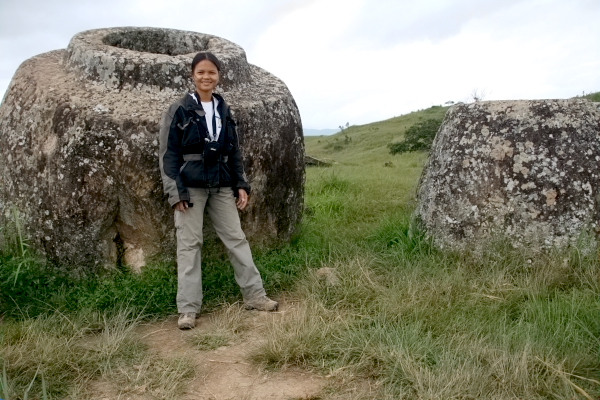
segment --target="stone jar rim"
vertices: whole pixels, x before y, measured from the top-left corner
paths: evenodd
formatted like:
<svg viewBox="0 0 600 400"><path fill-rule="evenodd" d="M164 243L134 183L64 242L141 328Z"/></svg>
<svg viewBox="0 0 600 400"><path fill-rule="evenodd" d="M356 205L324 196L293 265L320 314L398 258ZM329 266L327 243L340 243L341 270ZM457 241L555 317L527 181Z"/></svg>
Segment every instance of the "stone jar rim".
<svg viewBox="0 0 600 400"><path fill-rule="evenodd" d="M237 44L216 36L202 33L172 29L141 27L119 27L113 28L89 30L76 34L70 41L65 58L67 68L85 80L105 85L109 89L125 90L138 89L162 89L186 90L192 87L190 79L191 74L190 67L193 56L199 51L209 51L215 54L221 61L223 68L219 88L227 91L251 81L251 74L244 50Z"/></svg>

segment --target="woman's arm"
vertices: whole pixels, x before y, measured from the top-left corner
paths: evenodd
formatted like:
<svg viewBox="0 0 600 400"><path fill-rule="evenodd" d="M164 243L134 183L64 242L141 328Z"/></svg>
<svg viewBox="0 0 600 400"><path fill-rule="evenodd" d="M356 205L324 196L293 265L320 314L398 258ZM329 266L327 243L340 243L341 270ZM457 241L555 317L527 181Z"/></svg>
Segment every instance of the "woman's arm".
<svg viewBox="0 0 600 400"><path fill-rule="evenodd" d="M179 118L179 101L170 107L164 114L161 122L159 140L160 144L159 155L159 163L164 190L168 197L169 204L172 206L181 201L189 202L189 193L187 189L181 181L180 174L180 169L183 164L183 157L181 153L180 137L177 126Z"/></svg>
<svg viewBox="0 0 600 400"><path fill-rule="evenodd" d="M246 195L250 195L251 191L250 185L247 181L247 178L244 169L242 157L239 145L239 139L237 133L235 121L231 117L228 110L226 119L228 134L231 138L232 149L229 155L228 163L234 188L238 193L242 190L244 190Z"/></svg>
<svg viewBox="0 0 600 400"><path fill-rule="evenodd" d="M189 207L189 203L186 201L180 201L174 205L174 209L181 212L186 212L187 208Z"/></svg>
<svg viewBox="0 0 600 400"><path fill-rule="evenodd" d="M245 209L247 205L249 200L249 196L245 190L240 188L239 190L238 188L238 198L236 204L236 205L239 210L243 210Z"/></svg>

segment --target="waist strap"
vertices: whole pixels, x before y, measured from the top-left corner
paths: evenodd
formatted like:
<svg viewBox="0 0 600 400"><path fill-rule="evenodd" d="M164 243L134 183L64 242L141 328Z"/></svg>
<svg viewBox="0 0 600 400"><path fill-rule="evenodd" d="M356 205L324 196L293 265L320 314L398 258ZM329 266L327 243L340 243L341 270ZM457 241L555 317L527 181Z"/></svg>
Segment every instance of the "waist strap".
<svg viewBox="0 0 600 400"><path fill-rule="evenodd" d="M183 158L185 162L192 161L203 161L204 159L204 155L202 154L183 154ZM220 161L226 163L228 162L228 156L222 156Z"/></svg>
<svg viewBox="0 0 600 400"><path fill-rule="evenodd" d="M203 154L183 154L183 157L184 161L202 161L204 158Z"/></svg>

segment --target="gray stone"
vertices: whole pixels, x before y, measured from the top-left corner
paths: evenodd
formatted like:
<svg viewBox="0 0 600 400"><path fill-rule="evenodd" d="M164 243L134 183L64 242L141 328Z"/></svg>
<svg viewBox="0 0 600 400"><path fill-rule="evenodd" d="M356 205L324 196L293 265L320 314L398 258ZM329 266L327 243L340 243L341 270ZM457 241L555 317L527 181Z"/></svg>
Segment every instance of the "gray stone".
<svg viewBox="0 0 600 400"><path fill-rule="evenodd" d="M163 194L158 167L158 131L163 111L191 87L190 60L199 51L213 51L223 63L222 81L217 90L230 104L236 120L248 176L253 188L250 205L242 215L242 225L251 242L268 246L290 239L301 217L304 179L304 148L300 115L291 94L283 82L268 72L247 62L244 50L235 44L218 37L199 33L155 28L115 28L86 31L73 37L67 49L41 54L24 62L14 76L0 108L0 204L5 224L15 208L19 211L33 247L42 251L51 261L71 267L113 266L120 262L138 269L155 257L174 256L175 248L172 212Z"/></svg>
<svg viewBox="0 0 600 400"><path fill-rule="evenodd" d="M308 155L305 155L305 166L329 167L333 165L331 164L333 163L322 160L316 158Z"/></svg>
<svg viewBox="0 0 600 400"><path fill-rule="evenodd" d="M459 249L483 243L497 235L509 238L515 246L532 246L538 249L554 246L563 247L578 239L583 232L597 232L600 214L600 104L578 99L566 100L512 101L494 101L455 105L449 110L437 135L419 185L417 213L429 233L440 245Z"/></svg>
<svg viewBox="0 0 600 400"><path fill-rule="evenodd" d="M337 286L340 282L336 269L328 267L322 267L315 271L316 276L319 280L323 280L329 286Z"/></svg>

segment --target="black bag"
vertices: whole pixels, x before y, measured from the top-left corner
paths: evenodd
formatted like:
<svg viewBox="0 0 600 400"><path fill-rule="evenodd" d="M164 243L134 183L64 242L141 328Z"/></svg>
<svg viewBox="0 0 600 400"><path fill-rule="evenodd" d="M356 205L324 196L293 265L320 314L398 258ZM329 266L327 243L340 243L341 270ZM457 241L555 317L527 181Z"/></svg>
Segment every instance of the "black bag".
<svg viewBox="0 0 600 400"><path fill-rule="evenodd" d="M206 166L212 166L218 163L220 159L221 147L220 143L215 141L205 142L204 153L204 162Z"/></svg>

